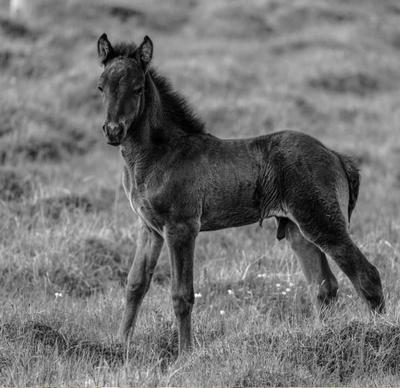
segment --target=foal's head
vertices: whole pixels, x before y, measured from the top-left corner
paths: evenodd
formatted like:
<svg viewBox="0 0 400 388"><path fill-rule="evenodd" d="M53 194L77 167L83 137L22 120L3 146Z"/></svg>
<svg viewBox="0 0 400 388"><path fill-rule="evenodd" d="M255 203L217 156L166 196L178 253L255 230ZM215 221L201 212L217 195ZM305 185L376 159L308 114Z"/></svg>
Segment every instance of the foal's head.
<svg viewBox="0 0 400 388"><path fill-rule="evenodd" d="M153 47L152 41L146 36L140 46L134 50L129 50L119 47L114 50L105 33L98 40L98 54L102 64L104 65L104 70L99 79L98 88L104 96L106 111L106 118L103 126L103 130L109 144L116 146L121 144L130 128L140 116L143 110L144 104L144 95L145 77L152 57Z"/></svg>

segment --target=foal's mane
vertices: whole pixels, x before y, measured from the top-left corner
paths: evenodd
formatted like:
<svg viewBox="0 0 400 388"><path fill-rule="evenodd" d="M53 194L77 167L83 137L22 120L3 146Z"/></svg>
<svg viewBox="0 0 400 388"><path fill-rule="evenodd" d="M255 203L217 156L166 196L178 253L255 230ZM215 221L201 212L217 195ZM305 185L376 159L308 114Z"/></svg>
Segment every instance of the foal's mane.
<svg viewBox="0 0 400 388"><path fill-rule="evenodd" d="M184 132L193 134L198 133L204 133L204 124L194 112L183 96L174 90L168 79L158 73L154 68L150 68L149 74L155 85L160 95L160 97L164 110L164 112L172 122L177 124ZM115 57L133 57L138 47L133 43L120 43L114 46L113 51Z"/></svg>

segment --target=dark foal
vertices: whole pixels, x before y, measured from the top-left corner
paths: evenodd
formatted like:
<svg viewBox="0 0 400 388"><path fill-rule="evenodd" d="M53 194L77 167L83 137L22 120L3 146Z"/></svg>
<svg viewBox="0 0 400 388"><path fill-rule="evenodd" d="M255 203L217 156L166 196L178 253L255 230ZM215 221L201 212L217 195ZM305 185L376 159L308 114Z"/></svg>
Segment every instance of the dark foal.
<svg viewBox="0 0 400 388"><path fill-rule="evenodd" d="M324 305L336 296L338 284L329 267L325 254L332 257L352 282L359 295L367 302L371 309L382 312L384 308L384 301L379 273L367 260L349 236L348 223L358 195L359 181L358 171L350 159L327 148L315 139L302 133L283 131L260 137L240 140L222 140L204 132L203 124L192 112L181 96L174 92L167 81L150 68L153 49L152 41L147 36L139 47L132 44L121 44L113 47L104 33L98 40L98 51L104 70L99 80L99 89L103 92L106 109L106 118L103 129L109 144L118 145L125 162L123 184L132 209L139 217L141 224L136 254L128 277L126 293L126 307L119 334L125 342L135 322L140 305L148 289L163 243L167 243L171 261L173 306L177 318L180 352L191 348L191 313L194 300L193 279L193 265L195 242L199 232L250 224L274 216L278 221L278 238L286 237L300 261L316 304Z"/></svg>

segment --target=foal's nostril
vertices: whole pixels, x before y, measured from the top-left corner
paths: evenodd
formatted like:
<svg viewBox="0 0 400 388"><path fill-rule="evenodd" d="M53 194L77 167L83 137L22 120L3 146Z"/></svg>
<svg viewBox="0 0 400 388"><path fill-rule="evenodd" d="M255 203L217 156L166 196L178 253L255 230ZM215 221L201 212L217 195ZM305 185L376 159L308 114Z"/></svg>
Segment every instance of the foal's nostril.
<svg viewBox="0 0 400 388"><path fill-rule="evenodd" d="M124 128L121 124L113 122L105 122L103 126L104 136L108 139L108 143L114 145L119 145L122 140L122 139L124 132Z"/></svg>
<svg viewBox="0 0 400 388"><path fill-rule="evenodd" d="M120 124L117 131L118 131L118 135L120 136L123 132L124 129L122 125Z"/></svg>

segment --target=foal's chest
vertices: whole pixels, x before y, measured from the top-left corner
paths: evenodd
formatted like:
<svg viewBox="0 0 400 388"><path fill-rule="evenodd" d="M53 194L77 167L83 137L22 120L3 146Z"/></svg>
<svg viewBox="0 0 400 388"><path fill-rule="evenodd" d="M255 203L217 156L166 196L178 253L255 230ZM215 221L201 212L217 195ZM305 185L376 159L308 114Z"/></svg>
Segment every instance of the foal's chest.
<svg viewBox="0 0 400 388"><path fill-rule="evenodd" d="M151 191L146 183L146 180L138 179L134 171L129 171L128 167L124 167L123 176L122 180L124 189L133 211L148 227L161 233L164 222L159 213L157 212L152 203L152 198Z"/></svg>

